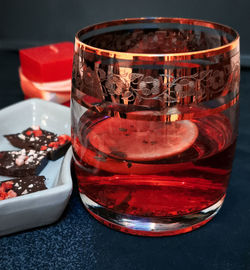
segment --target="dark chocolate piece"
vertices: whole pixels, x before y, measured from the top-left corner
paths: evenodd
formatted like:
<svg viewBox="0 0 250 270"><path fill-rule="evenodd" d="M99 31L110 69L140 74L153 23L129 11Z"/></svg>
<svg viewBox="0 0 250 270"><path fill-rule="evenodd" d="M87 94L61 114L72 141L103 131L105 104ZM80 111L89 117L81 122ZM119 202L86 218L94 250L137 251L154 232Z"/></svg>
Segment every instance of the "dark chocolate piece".
<svg viewBox="0 0 250 270"><path fill-rule="evenodd" d="M46 165L48 161L46 157L46 151L42 151L28 150L23 149L19 151L4 151L0 152L0 175L11 176L17 176L15 177L22 176L37 175Z"/></svg>
<svg viewBox="0 0 250 270"><path fill-rule="evenodd" d="M5 136L13 146L26 149L26 150L31 149L46 151L48 155L48 158L52 160L56 160L64 155L70 146L71 143L69 135L62 135L58 136L54 133L42 129L38 126L33 126L29 128L21 132L21 133L5 135Z"/></svg>
<svg viewBox="0 0 250 270"><path fill-rule="evenodd" d="M39 127L34 126L25 130L20 133L14 134L4 135L9 141L13 146L23 149L33 149L39 151L42 145L46 145L55 140L57 136L53 133L39 128Z"/></svg>
<svg viewBox="0 0 250 270"><path fill-rule="evenodd" d="M45 185L45 177L43 176L27 176L25 177L17 178L8 180L6 181L0 182L0 200L5 200L3 199L11 198L24 195L26 194L33 193L38 191L48 189Z"/></svg>
<svg viewBox="0 0 250 270"><path fill-rule="evenodd" d="M64 155L70 146L71 144L71 140L70 136L66 135L60 135L55 138L55 140L46 145L42 145L40 150L47 151L48 155L48 158L52 160L56 160Z"/></svg>
<svg viewBox="0 0 250 270"><path fill-rule="evenodd" d="M71 144L70 142L69 142L65 144L61 146L60 146L56 149L54 149L48 153L48 158L51 160L56 160L62 157L63 156L64 156Z"/></svg>

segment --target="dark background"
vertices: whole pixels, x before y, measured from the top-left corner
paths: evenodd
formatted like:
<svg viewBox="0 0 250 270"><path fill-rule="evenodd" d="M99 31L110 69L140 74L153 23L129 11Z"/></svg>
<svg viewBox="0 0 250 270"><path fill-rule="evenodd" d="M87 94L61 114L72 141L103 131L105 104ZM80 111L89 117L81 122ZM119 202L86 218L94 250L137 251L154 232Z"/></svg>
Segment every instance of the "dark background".
<svg viewBox="0 0 250 270"><path fill-rule="evenodd" d="M241 37L241 45L242 65L250 64L250 37L249 33L250 21L250 1L246 0L211 0L207 1L201 0L123 0L44 0L40 1L36 0L0 0L0 48L7 48L14 49L38 45L67 40L74 41L74 34L80 29L88 25L103 21L128 17L162 16L167 17L178 17L195 18L209 20L229 25L238 31Z"/></svg>

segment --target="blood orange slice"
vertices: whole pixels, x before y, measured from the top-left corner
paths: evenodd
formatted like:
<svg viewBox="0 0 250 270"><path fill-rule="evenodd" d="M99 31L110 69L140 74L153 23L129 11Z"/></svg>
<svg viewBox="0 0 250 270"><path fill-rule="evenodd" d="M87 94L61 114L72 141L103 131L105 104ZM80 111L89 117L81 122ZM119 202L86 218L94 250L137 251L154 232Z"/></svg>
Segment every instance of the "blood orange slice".
<svg viewBox="0 0 250 270"><path fill-rule="evenodd" d="M198 135L198 128L193 122L186 120L178 121L170 123L166 123L162 121L152 121L125 119L112 117L100 122L94 126L88 135L88 140L93 147L106 155L115 159L125 160L138 162L153 161L167 158L185 151L194 143Z"/></svg>

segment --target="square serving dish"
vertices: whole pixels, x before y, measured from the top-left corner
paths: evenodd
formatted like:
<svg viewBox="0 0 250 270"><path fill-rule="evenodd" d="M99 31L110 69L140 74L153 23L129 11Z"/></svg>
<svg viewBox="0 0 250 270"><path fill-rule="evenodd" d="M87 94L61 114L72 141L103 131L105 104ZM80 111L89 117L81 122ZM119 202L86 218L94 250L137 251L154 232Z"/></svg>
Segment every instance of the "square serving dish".
<svg viewBox="0 0 250 270"><path fill-rule="evenodd" d="M55 161L49 161L46 167L41 171L39 175L43 175L47 178L45 183L48 189L21 196L0 201L0 236L32 228L49 224L54 222L60 217L66 206L70 197L72 190L72 181L70 171L70 166L72 155L71 147L65 156ZM70 135L70 109L64 106L38 99L31 99L14 104L0 111L0 151L16 150L2 135L20 132L25 129L33 125L37 126L57 134L65 134ZM0 176L0 182L14 177L8 177Z"/></svg>

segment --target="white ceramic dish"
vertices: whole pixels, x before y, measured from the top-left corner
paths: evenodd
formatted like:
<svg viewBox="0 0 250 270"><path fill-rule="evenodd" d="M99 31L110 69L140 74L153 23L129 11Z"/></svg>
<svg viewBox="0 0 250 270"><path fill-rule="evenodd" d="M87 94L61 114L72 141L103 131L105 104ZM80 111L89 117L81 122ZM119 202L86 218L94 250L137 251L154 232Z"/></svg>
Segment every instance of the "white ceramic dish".
<svg viewBox="0 0 250 270"><path fill-rule="evenodd" d="M0 201L0 236L52 223L56 221L61 215L67 204L72 191L72 181L70 173L70 164L72 156L72 151L70 147L65 157L55 161L50 161L40 174L46 176L46 185L48 189L6 200ZM33 125L38 125L43 129L54 132L58 134L66 134L70 135L70 109L64 106L38 99L29 99L0 110L0 151L12 150L15 149L2 135L19 132ZM0 176L0 181L8 179L8 177Z"/></svg>

